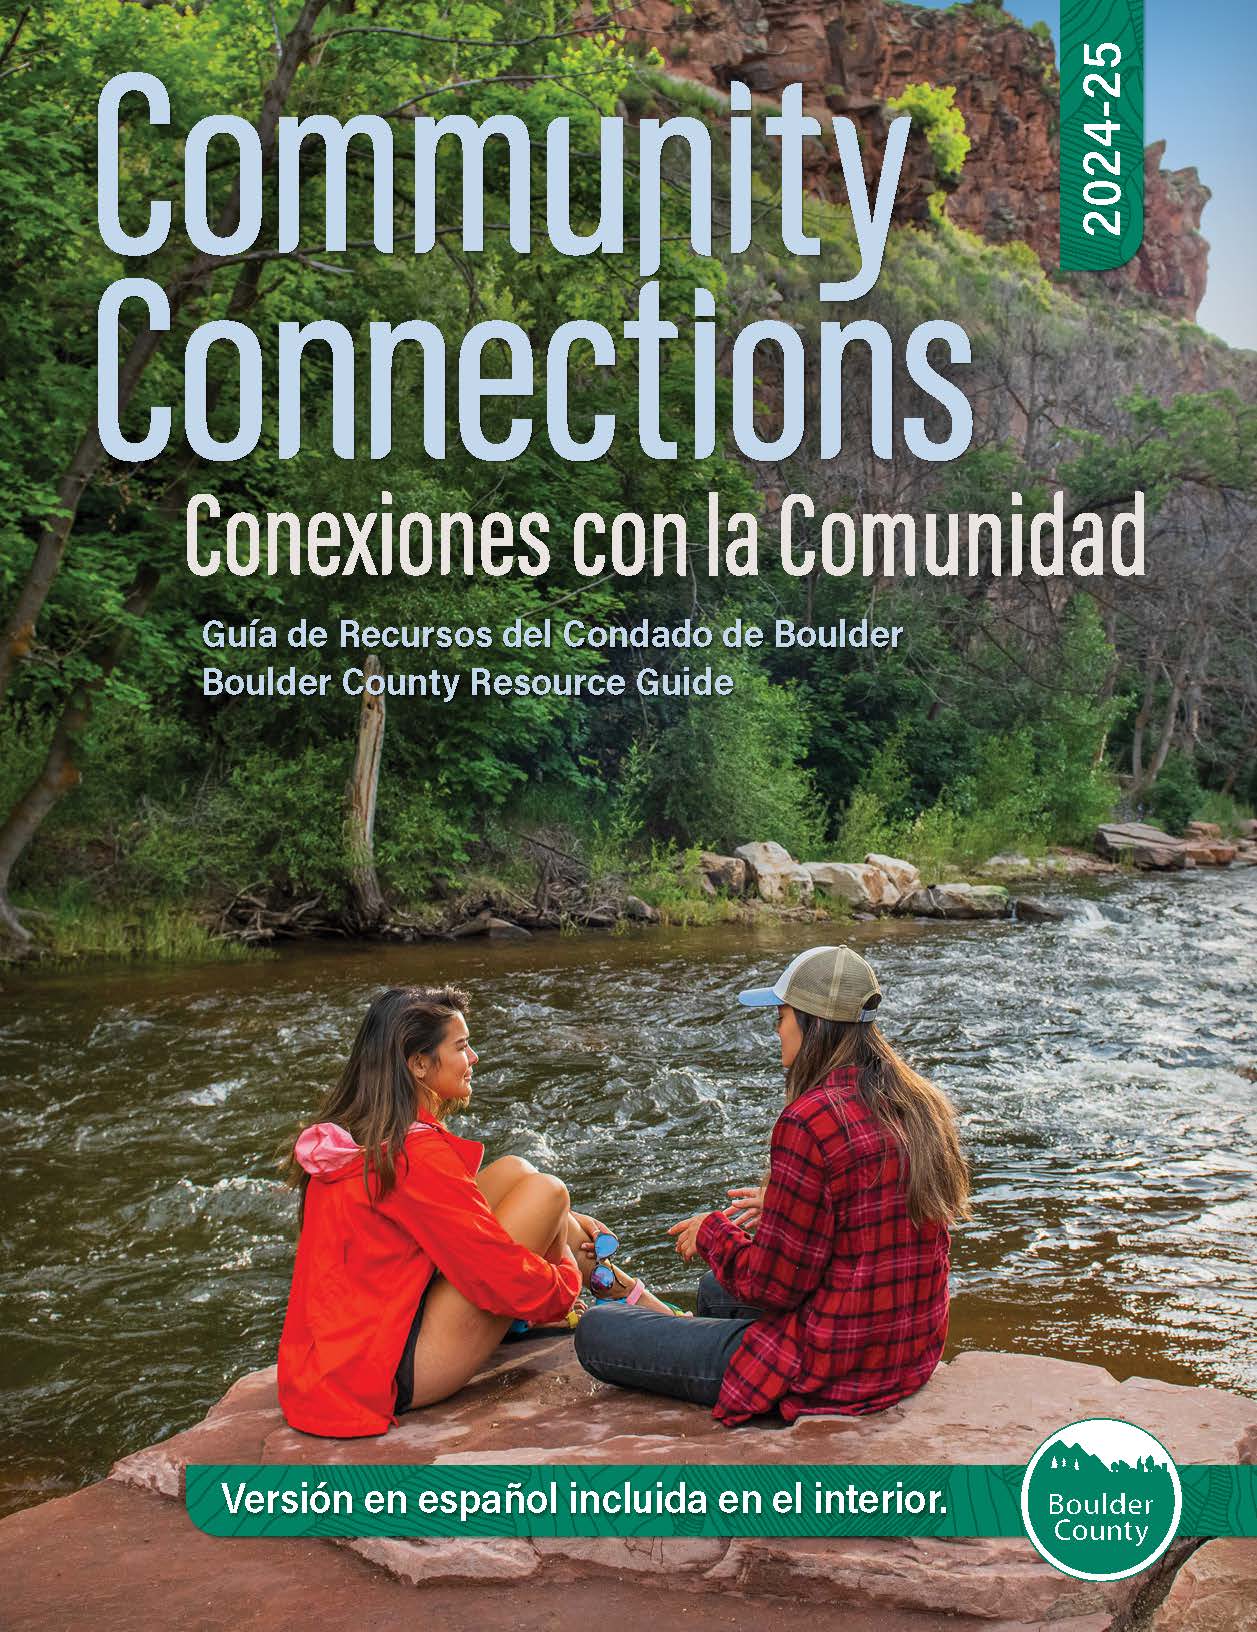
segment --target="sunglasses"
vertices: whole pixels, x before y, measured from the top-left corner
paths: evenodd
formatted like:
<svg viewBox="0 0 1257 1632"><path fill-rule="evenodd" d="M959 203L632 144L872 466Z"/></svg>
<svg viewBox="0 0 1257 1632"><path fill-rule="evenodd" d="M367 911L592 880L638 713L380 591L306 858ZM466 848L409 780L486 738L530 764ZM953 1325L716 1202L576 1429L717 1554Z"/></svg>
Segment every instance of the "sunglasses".
<svg viewBox="0 0 1257 1632"><path fill-rule="evenodd" d="M618 1239L611 1231L601 1231L593 1239L593 1249L597 1262L590 1276L590 1289L598 1293L608 1293L617 1286L617 1278L614 1268L609 1261L619 1249L620 1244Z"/></svg>

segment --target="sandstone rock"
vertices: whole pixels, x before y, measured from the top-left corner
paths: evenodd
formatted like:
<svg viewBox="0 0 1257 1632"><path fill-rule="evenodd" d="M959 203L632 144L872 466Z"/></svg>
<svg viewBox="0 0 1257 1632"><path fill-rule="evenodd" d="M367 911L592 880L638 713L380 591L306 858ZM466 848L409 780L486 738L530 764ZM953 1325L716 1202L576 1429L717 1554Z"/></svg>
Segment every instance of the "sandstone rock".
<svg viewBox="0 0 1257 1632"><path fill-rule="evenodd" d="M1202 839L1187 837L1184 847L1187 860L1198 866L1228 866L1236 859L1237 847L1218 838Z"/></svg>
<svg viewBox="0 0 1257 1632"><path fill-rule="evenodd" d="M897 911L907 915L949 919L991 919L1008 917L1012 910L1008 891L1000 885L939 884L918 890L900 902Z"/></svg>
<svg viewBox="0 0 1257 1632"><path fill-rule="evenodd" d="M1257 1632L1257 1540L1246 1538L1223 1538L1207 1542L1189 1557L1172 1582L1169 1592L1150 1619L1149 1632Z"/></svg>
<svg viewBox="0 0 1257 1632"><path fill-rule="evenodd" d="M625 915L635 921L649 923L659 923L661 914L654 907L635 895L629 894L625 900Z"/></svg>
<svg viewBox="0 0 1257 1632"><path fill-rule="evenodd" d="M1252 841L1257 841L1257 819L1248 819L1241 821L1238 825L1241 838Z"/></svg>
<svg viewBox="0 0 1257 1632"><path fill-rule="evenodd" d="M1001 853L988 858L983 867L983 871L1030 872L1034 871L1034 865L1029 858L1019 853Z"/></svg>
<svg viewBox="0 0 1257 1632"><path fill-rule="evenodd" d="M734 855L745 863L760 899L769 903L781 903L796 899L802 902L810 902L813 895L813 884L810 874L779 844L770 841L752 843L737 847Z"/></svg>
<svg viewBox="0 0 1257 1632"><path fill-rule="evenodd" d="M816 891L832 899L846 900L855 907L888 910L899 900L899 892L889 876L877 866L866 863L819 862L806 864L806 869Z"/></svg>
<svg viewBox="0 0 1257 1632"><path fill-rule="evenodd" d="M741 895L747 887L747 863L739 856L727 856L705 851L699 854L698 863L700 873L709 881L715 890L726 889L730 895Z"/></svg>
<svg viewBox="0 0 1257 1632"><path fill-rule="evenodd" d="M517 1581L535 1574L541 1562L529 1538L348 1538L340 1544L399 1579L414 1585L440 1581L485 1582Z"/></svg>
<svg viewBox="0 0 1257 1632"><path fill-rule="evenodd" d="M1031 897L1017 897L1012 902L1013 916L1018 920L1031 923L1042 922L1057 922L1065 920L1065 913L1040 899Z"/></svg>
<svg viewBox="0 0 1257 1632"><path fill-rule="evenodd" d="M865 863L876 868L888 877L899 895L910 893L920 886L920 877L918 869L910 862L878 853L868 853L864 858Z"/></svg>
<svg viewBox="0 0 1257 1632"><path fill-rule="evenodd" d="M1190 840L1209 840L1222 838L1222 831L1219 824L1201 820L1194 820L1187 823L1184 833L1184 837Z"/></svg>
<svg viewBox="0 0 1257 1632"><path fill-rule="evenodd" d="M1096 850L1102 855L1118 861L1127 861L1138 868L1148 870L1182 869L1186 860L1186 847L1184 842L1150 825L1141 823L1104 824L1097 828L1095 839Z"/></svg>
<svg viewBox="0 0 1257 1632"><path fill-rule="evenodd" d="M1020 1355L965 1351L940 1368L917 1395L873 1417L804 1417L790 1428L745 1426L732 1436L699 1407L596 1383L577 1366L570 1336L535 1335L501 1350L464 1391L438 1407L404 1415L396 1428L377 1438L337 1441L301 1435L282 1425L275 1404L273 1369L242 1379L201 1425L119 1463L110 1481L178 1495L187 1461L446 1465L600 1463L780 1464L1025 1463L1049 1432L1066 1422L1099 1415L1137 1422L1162 1441L1178 1463L1236 1462L1257 1454L1257 1402L1232 1394L1134 1378L1120 1384L1099 1366ZM1071 1580L1045 1564L1025 1539L707 1539L553 1538L525 1540L374 1540L347 1544L394 1579L424 1585L443 1582L546 1584L562 1592L575 1580L591 1579L611 1591L615 1573L667 1577L674 1593L690 1582L709 1600L724 1592L785 1595L812 1604L818 1617L840 1602L854 1632L890 1632L912 1615L974 1615L1010 1631L1044 1622L1064 1632L1099 1632L1134 1599L1145 1578L1095 1585ZM1188 1632L1233 1632L1228 1623L1202 1621ZM1208 1583L1222 1582L1224 1558L1209 1561ZM287 1542L238 1545L285 1548Z"/></svg>

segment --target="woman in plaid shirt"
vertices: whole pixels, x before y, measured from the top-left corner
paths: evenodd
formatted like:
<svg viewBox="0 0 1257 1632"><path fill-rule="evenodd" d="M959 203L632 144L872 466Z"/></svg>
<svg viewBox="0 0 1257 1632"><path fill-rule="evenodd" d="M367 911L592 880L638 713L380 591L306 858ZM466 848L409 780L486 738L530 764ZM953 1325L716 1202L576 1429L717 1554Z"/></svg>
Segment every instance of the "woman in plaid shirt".
<svg viewBox="0 0 1257 1632"><path fill-rule="evenodd" d="M874 1023L881 992L870 965L848 947L818 947L797 956L773 986L741 993L744 1005L776 1006L787 1102L772 1131L770 1172L762 1191L735 1191L733 1208L696 1215L671 1228L682 1258L702 1257L711 1268L699 1286L698 1318L684 1322L618 1305L599 1306L583 1316L576 1333L577 1356L598 1379L713 1405L715 1418L731 1426L776 1411L788 1422L807 1412L856 1414L882 1410L920 1389L940 1360L948 1319L949 1224L968 1215L968 1177L949 1100L900 1058Z"/></svg>

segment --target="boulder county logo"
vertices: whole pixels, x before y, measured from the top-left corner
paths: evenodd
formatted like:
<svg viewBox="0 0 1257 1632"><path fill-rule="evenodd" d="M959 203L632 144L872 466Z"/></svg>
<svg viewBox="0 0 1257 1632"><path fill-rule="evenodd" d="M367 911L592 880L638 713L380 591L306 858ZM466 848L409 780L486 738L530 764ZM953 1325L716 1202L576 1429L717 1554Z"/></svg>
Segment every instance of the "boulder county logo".
<svg viewBox="0 0 1257 1632"><path fill-rule="evenodd" d="M1021 1497L1022 1518L1033 1545L1048 1562L1066 1574L1090 1581L1116 1580L1137 1573L1158 1559L1176 1533L1182 1509L1182 1489L1175 1464L1159 1441L1138 1426L1116 1419L1096 1418L1077 1422L1056 1431L1037 1449L1024 1474Z"/></svg>

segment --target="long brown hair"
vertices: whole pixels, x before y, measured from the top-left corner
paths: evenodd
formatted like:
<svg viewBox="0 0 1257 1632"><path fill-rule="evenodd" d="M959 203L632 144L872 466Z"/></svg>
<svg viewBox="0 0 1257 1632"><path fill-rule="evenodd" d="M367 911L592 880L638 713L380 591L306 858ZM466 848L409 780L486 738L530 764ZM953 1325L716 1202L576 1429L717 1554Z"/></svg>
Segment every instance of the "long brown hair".
<svg viewBox="0 0 1257 1632"><path fill-rule="evenodd" d="M381 992L372 1002L360 1026L340 1078L322 1102L316 1121L331 1121L343 1126L365 1153L363 1179L369 1196L378 1200L396 1183L396 1166L417 1107L417 1088L409 1063L417 1055L435 1054L454 1015L467 1016L470 998L458 988L397 987ZM310 1176L289 1151L287 1166L288 1182L300 1189L302 1213ZM425 1093L425 1110L440 1121L452 1106Z"/></svg>
<svg viewBox="0 0 1257 1632"><path fill-rule="evenodd" d="M858 1072L858 1091L869 1111L895 1140L905 1170L908 1213L915 1226L927 1221L945 1223L970 1217L968 1167L960 1148L954 1112L948 1098L900 1057L874 1022L836 1022L795 1010L803 1040L786 1076L786 1103L822 1083L836 1069L853 1066Z"/></svg>

